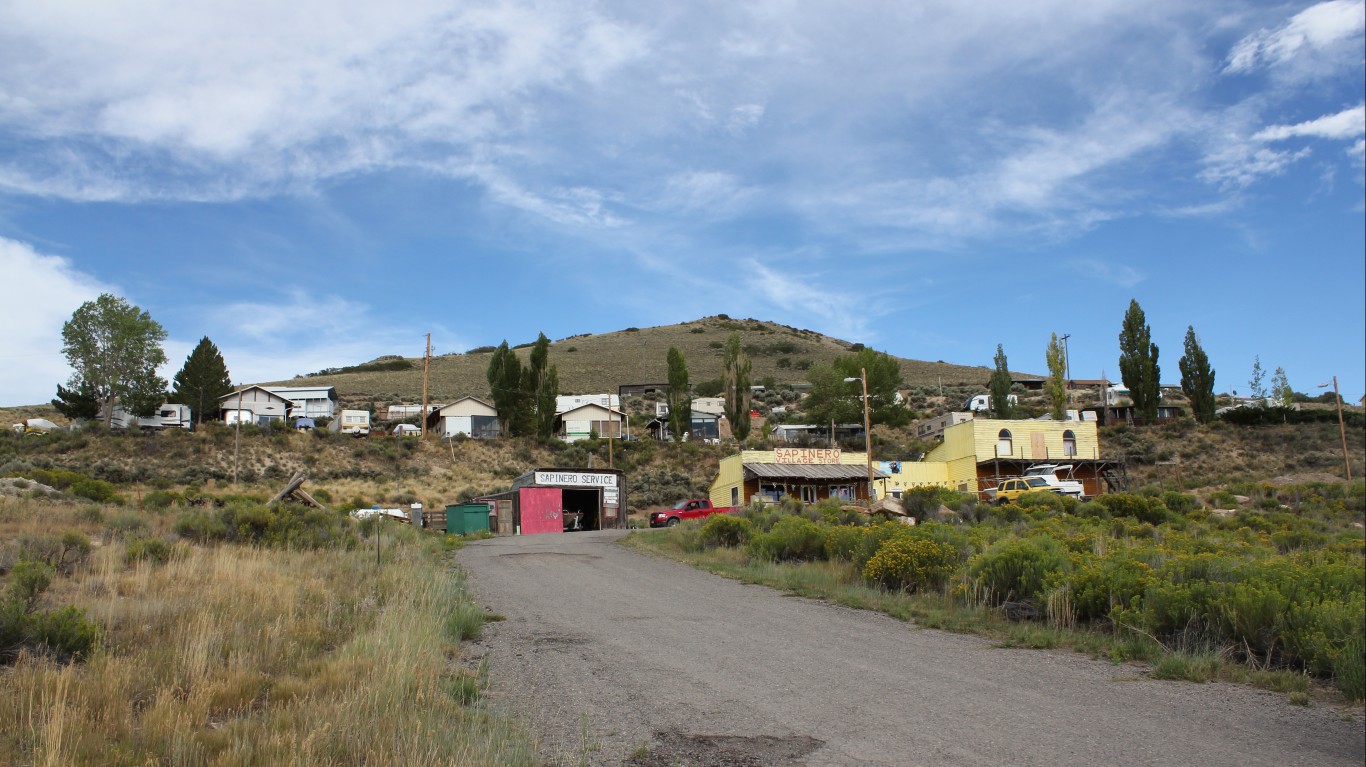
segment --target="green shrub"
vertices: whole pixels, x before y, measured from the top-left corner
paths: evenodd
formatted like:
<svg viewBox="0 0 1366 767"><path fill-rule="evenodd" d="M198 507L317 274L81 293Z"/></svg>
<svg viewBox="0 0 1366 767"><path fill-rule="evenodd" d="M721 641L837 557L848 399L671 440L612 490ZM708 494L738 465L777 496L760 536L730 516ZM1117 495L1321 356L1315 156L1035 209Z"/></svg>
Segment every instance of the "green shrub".
<svg viewBox="0 0 1366 767"><path fill-rule="evenodd" d="M825 553L828 560L851 562L856 558L869 528L849 525L833 525L826 528Z"/></svg>
<svg viewBox="0 0 1366 767"><path fill-rule="evenodd" d="M157 565L166 563L171 558L172 548L168 542L160 538L135 538L127 541L125 551L125 564L132 565L138 562L149 562Z"/></svg>
<svg viewBox="0 0 1366 767"><path fill-rule="evenodd" d="M176 521L173 527L174 532L181 537L189 539L201 544L225 540L227 536L227 527L218 516L202 510L194 509L183 512Z"/></svg>
<svg viewBox="0 0 1366 767"><path fill-rule="evenodd" d="M147 494L143 499L143 507L155 510L164 509L172 505L177 505L183 503L183 497L178 493L166 490L156 490Z"/></svg>
<svg viewBox="0 0 1366 767"><path fill-rule="evenodd" d="M1037 602L1052 584L1069 566L1070 558L1066 549L1051 537L1040 536L1031 538L1008 540L997 544L970 560L969 570L990 605L999 605L1007 602L1028 600Z"/></svg>
<svg viewBox="0 0 1366 767"><path fill-rule="evenodd" d="M752 533L752 524L750 520L725 514L716 514L708 518L701 527L700 538L703 545L709 547L738 547L748 543Z"/></svg>
<svg viewBox="0 0 1366 767"><path fill-rule="evenodd" d="M132 539L149 535L150 529L146 521L136 512L130 510L119 512L109 519L105 526L105 535L112 540Z"/></svg>
<svg viewBox="0 0 1366 767"><path fill-rule="evenodd" d="M33 611L39 600L50 585L54 574L53 568L42 562L30 560L20 560L11 570L9 574L10 582L6 590L5 603L16 606L25 614Z"/></svg>
<svg viewBox="0 0 1366 767"><path fill-rule="evenodd" d="M73 606L67 606L55 611L37 613L29 617L27 633L29 645L47 650L58 662L68 662L85 659L98 643L101 631L98 624L86 619L84 610Z"/></svg>
<svg viewBox="0 0 1366 767"><path fill-rule="evenodd" d="M819 525L802 517L793 516L782 519L775 523L769 532L754 535L748 545L749 554L755 558L770 561L816 561L825 559L825 536Z"/></svg>
<svg viewBox="0 0 1366 767"><path fill-rule="evenodd" d="M876 583L887 589L912 592L933 589L941 589L960 564L959 552L952 545L922 538L893 538L880 547L864 568L863 575L866 580Z"/></svg>
<svg viewBox="0 0 1366 767"><path fill-rule="evenodd" d="M76 512L74 516L76 521L95 525L102 525L104 522L104 512L101 507L94 505L90 505L82 508Z"/></svg>
<svg viewBox="0 0 1366 767"><path fill-rule="evenodd" d="M116 490L110 483L97 479L81 478L69 486L69 493L99 503L111 503L119 500Z"/></svg>
<svg viewBox="0 0 1366 767"><path fill-rule="evenodd" d="M1169 518L1169 511L1159 498L1137 494L1123 493L1100 495L1095 501L1107 509L1111 517L1128 517L1155 525L1162 523Z"/></svg>

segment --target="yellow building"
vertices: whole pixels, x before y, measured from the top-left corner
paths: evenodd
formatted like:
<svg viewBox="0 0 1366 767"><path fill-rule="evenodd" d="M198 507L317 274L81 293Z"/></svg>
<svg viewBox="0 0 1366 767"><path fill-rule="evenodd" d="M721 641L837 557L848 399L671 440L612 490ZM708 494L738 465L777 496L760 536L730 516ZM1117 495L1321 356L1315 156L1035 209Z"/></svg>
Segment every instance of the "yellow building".
<svg viewBox="0 0 1366 767"><path fill-rule="evenodd" d="M1021 476L1030 466L1047 463L1068 467L1073 478L1082 482L1088 496L1098 495L1117 481L1114 474L1120 463L1100 458L1097 428L1095 421L1014 420L974 419L946 428L944 442L927 453L924 463L945 463L949 486L959 491L977 492L997 485L1002 478Z"/></svg>
<svg viewBox="0 0 1366 767"><path fill-rule="evenodd" d="M752 501L775 502L791 496L810 504L832 496L852 502L868 499L868 470L865 452L849 453L839 449L795 448L779 448L771 451L745 451L722 459L716 479L712 483L709 494L711 502L717 506L744 506ZM874 467L873 471L874 483L887 478L887 474Z"/></svg>
<svg viewBox="0 0 1366 767"><path fill-rule="evenodd" d="M877 491L876 498L894 497L899 499L906 491L916 488L929 486L944 487L953 487L949 480L948 464L940 462L927 462L875 461L874 466L887 478L875 480Z"/></svg>

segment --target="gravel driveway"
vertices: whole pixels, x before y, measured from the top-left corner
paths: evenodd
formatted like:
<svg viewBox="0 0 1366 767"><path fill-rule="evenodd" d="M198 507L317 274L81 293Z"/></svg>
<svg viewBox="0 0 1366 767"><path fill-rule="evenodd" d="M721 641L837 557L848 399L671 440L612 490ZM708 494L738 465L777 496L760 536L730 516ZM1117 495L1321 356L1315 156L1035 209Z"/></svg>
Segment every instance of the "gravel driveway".
<svg viewBox="0 0 1366 767"><path fill-rule="evenodd" d="M489 661L494 705L510 706L538 735L547 764L703 767L813 765L1191 765L1209 766L1362 765L1366 757L1363 722L1323 707L1290 705L1285 695L1231 685L1148 681L1137 666L1118 666L1069 652L997 649L979 638L923 629L876 614L783 595L765 587L745 585L616 545L620 530L501 538L470 543L457 555L481 604L508 619L487 625L483 639L466 650Z"/></svg>

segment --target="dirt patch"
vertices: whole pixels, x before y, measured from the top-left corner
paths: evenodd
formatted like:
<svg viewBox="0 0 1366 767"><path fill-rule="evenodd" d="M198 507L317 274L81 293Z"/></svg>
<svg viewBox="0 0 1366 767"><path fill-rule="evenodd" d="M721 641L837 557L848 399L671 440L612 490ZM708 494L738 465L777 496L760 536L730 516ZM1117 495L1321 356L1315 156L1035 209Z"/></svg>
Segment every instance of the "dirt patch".
<svg viewBox="0 0 1366 767"><path fill-rule="evenodd" d="M20 496L24 495L41 496L60 494L56 489L35 481L19 478L2 478L0 482L0 495L7 496Z"/></svg>
<svg viewBox="0 0 1366 767"><path fill-rule="evenodd" d="M778 737L768 736L733 736L703 735L671 731L654 733L654 742L645 753L635 755L625 763L631 767L780 767L804 765L806 757L824 745L823 741L814 738L799 736Z"/></svg>

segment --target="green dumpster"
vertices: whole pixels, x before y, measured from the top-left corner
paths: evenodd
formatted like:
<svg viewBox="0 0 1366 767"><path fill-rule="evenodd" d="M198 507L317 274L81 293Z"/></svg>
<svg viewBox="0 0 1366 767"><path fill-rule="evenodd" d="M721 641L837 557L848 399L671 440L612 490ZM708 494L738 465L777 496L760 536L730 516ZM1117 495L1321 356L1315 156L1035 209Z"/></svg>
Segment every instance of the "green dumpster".
<svg viewBox="0 0 1366 767"><path fill-rule="evenodd" d="M446 532L464 535L480 531L489 531L489 506L483 502L482 503L446 505Z"/></svg>

